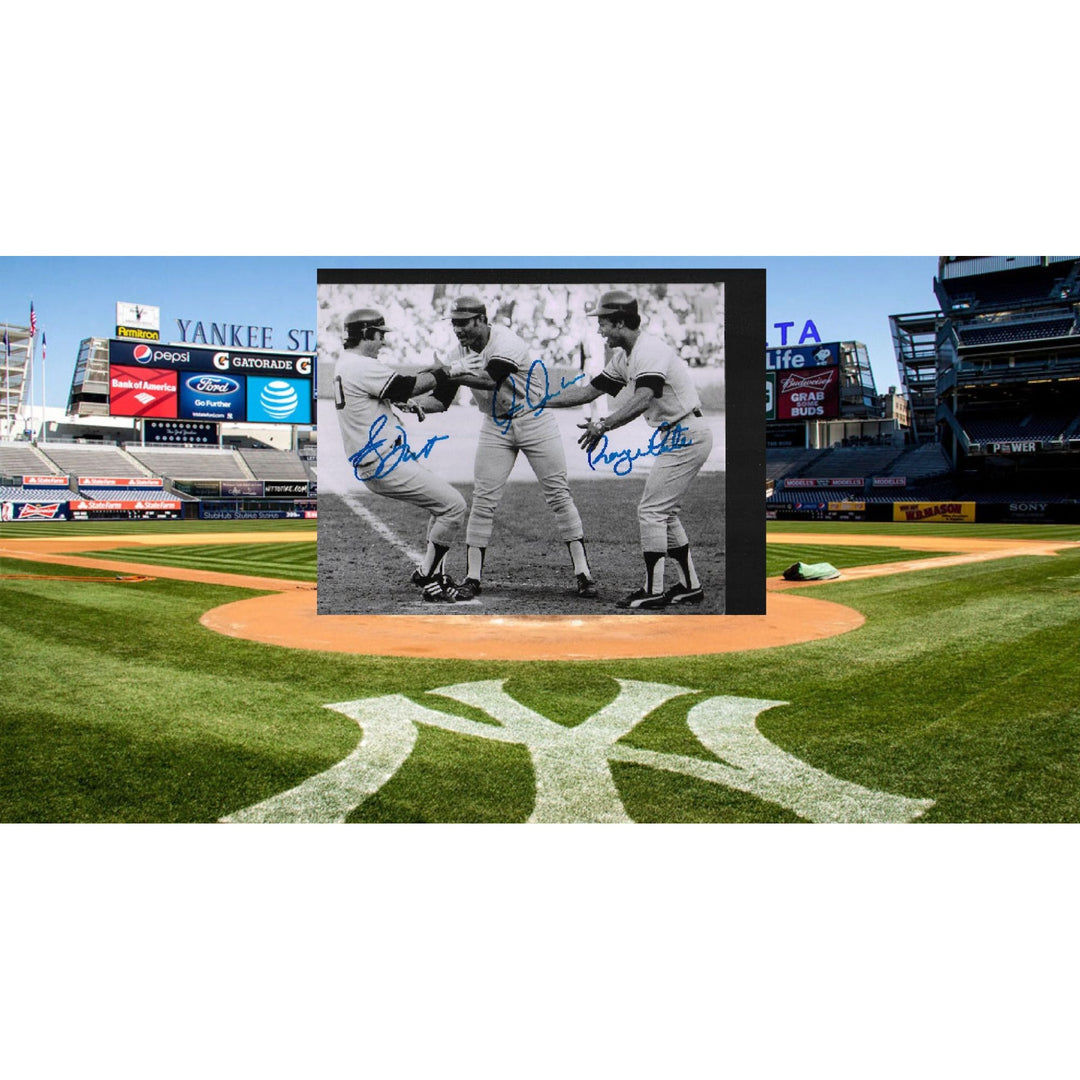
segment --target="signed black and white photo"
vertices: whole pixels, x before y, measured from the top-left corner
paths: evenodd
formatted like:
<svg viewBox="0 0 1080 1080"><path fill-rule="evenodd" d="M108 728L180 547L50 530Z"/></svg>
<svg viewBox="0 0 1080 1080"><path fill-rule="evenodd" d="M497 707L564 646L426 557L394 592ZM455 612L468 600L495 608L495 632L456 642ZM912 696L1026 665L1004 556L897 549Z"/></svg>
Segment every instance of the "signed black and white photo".
<svg viewBox="0 0 1080 1080"><path fill-rule="evenodd" d="M318 613L492 615L733 614L729 597L727 388L729 283L723 274L634 272L413 271L408 274L320 269L318 289L318 414L319 446Z"/></svg>

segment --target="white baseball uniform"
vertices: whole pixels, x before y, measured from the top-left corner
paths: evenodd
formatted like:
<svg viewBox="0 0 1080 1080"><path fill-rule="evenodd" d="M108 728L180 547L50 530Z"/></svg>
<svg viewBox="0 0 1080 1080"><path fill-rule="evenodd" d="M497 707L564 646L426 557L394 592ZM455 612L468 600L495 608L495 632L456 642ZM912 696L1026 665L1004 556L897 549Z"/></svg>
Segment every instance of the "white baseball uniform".
<svg viewBox="0 0 1080 1080"><path fill-rule="evenodd" d="M462 495L445 480L409 458L422 452L423 446L410 446L408 434L386 396L402 387L394 380L407 379L378 357L368 357L351 349L344 352L334 368L335 403L344 449L358 479L377 494L414 504L430 511L427 540L446 546L454 540L465 518L466 504Z"/></svg>
<svg viewBox="0 0 1080 1080"><path fill-rule="evenodd" d="M713 439L710 427L702 418L700 399L686 365L672 348L656 337L640 334L629 355L620 349L615 349L594 385L610 393L617 392L643 378L662 380L662 393L652 399L642 416L651 427L674 433L662 443L665 449L654 458L637 508L642 550L656 552L679 548L689 542L678 515L683 497L711 451Z"/></svg>
<svg viewBox="0 0 1080 1080"><path fill-rule="evenodd" d="M474 491L466 532L466 542L471 547L487 548L493 531L494 517L519 452L524 453L540 484L544 498L554 514L561 539L568 541L580 539L583 534L581 519L569 489L565 453L556 420L544 410L538 396L542 394L540 367L536 368L537 388L527 396L527 385L533 364L526 343L510 329L500 324L492 324L487 345L478 355L458 345L447 357L446 364L453 372L470 371L476 374L488 373L488 365L495 360L513 369L503 386L502 400L508 397L506 391L512 379L516 412L509 420L496 421L493 415L495 392L471 388L474 399L483 417L475 459ZM540 411L529 407L528 400L534 398Z"/></svg>

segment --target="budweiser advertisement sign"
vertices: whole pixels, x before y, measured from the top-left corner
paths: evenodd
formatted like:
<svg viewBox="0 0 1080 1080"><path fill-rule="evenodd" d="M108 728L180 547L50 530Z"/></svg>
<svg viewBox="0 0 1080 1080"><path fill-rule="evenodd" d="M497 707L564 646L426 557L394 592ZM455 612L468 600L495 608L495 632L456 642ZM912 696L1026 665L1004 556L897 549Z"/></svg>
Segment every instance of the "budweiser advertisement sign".
<svg viewBox="0 0 1080 1080"><path fill-rule="evenodd" d="M839 416L839 369L835 367L779 373L777 379L777 420L795 419L799 420L835 418Z"/></svg>

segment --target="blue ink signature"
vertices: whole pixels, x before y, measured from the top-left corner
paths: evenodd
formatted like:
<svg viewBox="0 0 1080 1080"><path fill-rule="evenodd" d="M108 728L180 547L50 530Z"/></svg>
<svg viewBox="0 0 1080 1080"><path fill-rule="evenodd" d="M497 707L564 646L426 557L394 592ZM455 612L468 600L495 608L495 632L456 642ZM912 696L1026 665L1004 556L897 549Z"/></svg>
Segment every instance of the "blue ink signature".
<svg viewBox="0 0 1080 1080"><path fill-rule="evenodd" d="M549 402L564 390L580 382L588 376L584 372L571 379L560 377L559 389L552 391L548 372L543 360L537 359L531 364L525 379L521 403L512 404L504 415L499 416L497 406L499 390L492 395L492 418L502 434L509 433L511 423L514 417L528 411L539 417ZM513 375L509 375L502 385L508 386L513 398L518 398L518 388Z"/></svg>
<svg viewBox="0 0 1080 1080"><path fill-rule="evenodd" d="M409 462L428 458L435 444L439 441L449 439L449 435L441 435L430 437L419 451L413 452L409 445L406 431L399 425L395 425L396 437L388 450L382 449L389 440L389 436L378 438L389 418L381 414L370 426L368 443L348 459L360 481L386 477L403 462ZM365 478L359 476L358 471L361 462L373 454L378 458L379 463L372 475Z"/></svg>
<svg viewBox="0 0 1080 1080"><path fill-rule="evenodd" d="M614 474L620 476L629 475L632 471L634 461L644 456L659 456L665 453L669 453L694 444L687 436L687 429L680 424L671 425L663 424L654 430L646 447L617 451L607 454L608 438L607 434L602 435L596 447L588 455L589 468L595 471L597 463L611 465Z"/></svg>

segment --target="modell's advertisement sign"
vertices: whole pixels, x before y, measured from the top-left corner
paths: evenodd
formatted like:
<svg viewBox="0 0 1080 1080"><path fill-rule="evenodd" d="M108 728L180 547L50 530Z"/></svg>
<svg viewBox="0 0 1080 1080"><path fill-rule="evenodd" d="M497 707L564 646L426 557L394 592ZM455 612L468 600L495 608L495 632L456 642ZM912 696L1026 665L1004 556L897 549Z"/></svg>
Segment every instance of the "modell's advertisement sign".
<svg viewBox="0 0 1080 1080"><path fill-rule="evenodd" d="M839 370L836 366L777 373L776 408L776 418L782 420L798 420L835 418L839 416Z"/></svg>
<svg viewBox="0 0 1080 1080"><path fill-rule="evenodd" d="M116 337L160 341L160 307L154 306L125 302L116 302Z"/></svg>

